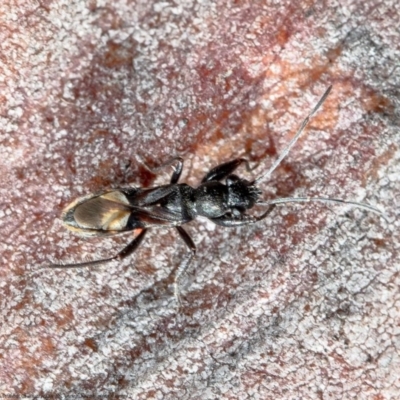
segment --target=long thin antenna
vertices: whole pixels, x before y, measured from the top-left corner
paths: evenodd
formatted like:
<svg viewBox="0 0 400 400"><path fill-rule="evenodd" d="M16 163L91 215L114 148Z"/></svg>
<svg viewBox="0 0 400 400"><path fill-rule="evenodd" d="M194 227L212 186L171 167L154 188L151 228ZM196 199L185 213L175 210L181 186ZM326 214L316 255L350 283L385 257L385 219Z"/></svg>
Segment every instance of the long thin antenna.
<svg viewBox="0 0 400 400"><path fill-rule="evenodd" d="M319 202L328 203L345 204L372 212L379 215L387 222L389 222L386 216L383 212L376 208L367 204L350 201L346 201L341 199L332 198L316 197L302 197L294 198L288 197L290 198L281 198L275 199L268 201L263 201L257 202L257 204L264 205L277 205L291 203L298 203Z"/></svg>
<svg viewBox="0 0 400 400"><path fill-rule="evenodd" d="M309 122L311 118L317 111L321 106L326 99L330 92L332 88L330 85L321 98L313 109L304 120L301 125L297 132L278 158L273 164L268 171L264 173L254 180L254 184L257 184L263 180L271 175L272 173L286 156L297 141L303 131Z"/></svg>

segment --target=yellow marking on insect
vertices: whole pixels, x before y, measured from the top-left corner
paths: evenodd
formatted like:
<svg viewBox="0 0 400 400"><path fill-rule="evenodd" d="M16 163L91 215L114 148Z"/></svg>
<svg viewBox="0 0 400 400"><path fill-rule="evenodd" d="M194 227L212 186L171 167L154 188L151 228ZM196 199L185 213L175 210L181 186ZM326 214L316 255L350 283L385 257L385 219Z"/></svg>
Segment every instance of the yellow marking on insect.
<svg viewBox="0 0 400 400"><path fill-rule="evenodd" d="M128 222L131 211L128 200L123 192L114 190L101 194L82 197L69 204L63 211L63 221L65 226L69 229L84 235L94 236L107 234L112 232L115 233L124 229Z"/></svg>

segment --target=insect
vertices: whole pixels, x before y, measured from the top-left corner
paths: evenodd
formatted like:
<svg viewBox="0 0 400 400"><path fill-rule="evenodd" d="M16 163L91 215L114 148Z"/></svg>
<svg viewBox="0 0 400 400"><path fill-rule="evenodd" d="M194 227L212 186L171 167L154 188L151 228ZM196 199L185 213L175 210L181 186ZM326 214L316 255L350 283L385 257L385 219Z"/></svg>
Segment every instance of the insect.
<svg viewBox="0 0 400 400"><path fill-rule="evenodd" d="M244 164L248 167L248 161L242 157L221 164L210 170L203 178L199 186L194 188L184 183L178 183L183 169L183 159L177 156L160 167L175 164L169 184L148 188L116 188L79 198L67 206L63 212L62 219L65 226L81 235L98 236L107 236L129 231L139 232L129 244L114 256L102 259L69 264L51 264L50 267L59 268L71 268L91 266L105 263L114 260L121 260L130 255L139 247L149 229L155 227L174 227L190 251L188 258L178 268L175 275L174 289L175 297L179 302L179 280L191 263L196 253L196 245L182 226L200 216L204 216L219 226L230 227L253 224L266 218L276 205L297 202L310 202L343 203L376 213L384 217L383 213L370 205L338 199L319 197L281 198L265 201L261 199L262 191L256 186L271 175L296 142L310 120L324 102L331 90L331 85L325 92L316 105L304 120L293 138L281 154L269 169L254 180L249 181L234 174L235 169ZM268 206L267 210L259 215L252 215L245 213L257 205Z"/></svg>

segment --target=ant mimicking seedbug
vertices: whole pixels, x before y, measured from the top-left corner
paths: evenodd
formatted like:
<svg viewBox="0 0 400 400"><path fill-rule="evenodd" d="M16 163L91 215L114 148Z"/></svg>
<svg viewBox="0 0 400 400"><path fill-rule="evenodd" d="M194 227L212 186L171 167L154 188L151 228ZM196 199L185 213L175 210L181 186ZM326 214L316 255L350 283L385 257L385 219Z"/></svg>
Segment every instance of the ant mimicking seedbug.
<svg viewBox="0 0 400 400"><path fill-rule="evenodd" d="M265 201L260 199L262 191L256 186L271 175L296 142L310 120L326 99L332 87L330 86L313 109L304 120L293 138L270 168L251 182L232 173L243 163L248 167L248 161L243 158L238 158L215 167L206 174L196 189L184 183L178 183L183 167L183 159L177 156L158 168L176 163L169 184L150 188L116 188L79 198L65 208L62 217L65 227L82 235L93 236L107 236L129 231L139 230L139 234L124 248L117 254L109 258L70 264L51 264L50 267L59 268L73 268L97 265L114 260L121 260L133 253L142 242L148 229L154 227L175 227L180 236L190 250L190 256L178 268L175 275L174 288L175 297L179 302L179 279L189 266L196 254L196 245L182 226L200 216L206 217L217 225L231 227L252 224L265 219L276 205L297 202L310 202L341 203L364 209L376 213L385 218L383 213L370 205L333 198L315 197L297 197L281 198ZM257 205L269 206L267 210L260 215L250 215L245 212Z"/></svg>

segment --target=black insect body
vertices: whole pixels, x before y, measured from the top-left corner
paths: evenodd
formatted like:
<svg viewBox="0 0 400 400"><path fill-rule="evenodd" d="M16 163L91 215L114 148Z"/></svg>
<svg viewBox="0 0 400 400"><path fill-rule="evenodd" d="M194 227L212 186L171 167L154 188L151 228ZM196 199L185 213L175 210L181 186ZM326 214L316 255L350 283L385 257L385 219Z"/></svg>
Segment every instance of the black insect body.
<svg viewBox="0 0 400 400"><path fill-rule="evenodd" d="M218 225L230 227L253 223L266 217L270 210L257 217L248 215L244 212L253 207L259 200L261 192L253 183L242 179L231 173L239 166L247 160L240 158L220 165L210 171L203 179L199 187L195 188L183 183L178 185L183 166L183 159L175 158L168 163L176 162L175 170L171 178L170 184L147 189L135 188L121 188L83 197L73 202L64 210L62 219L65 225L70 229L82 235L93 236L108 236L128 231L139 230L139 234L121 252L110 258L80 263L58 265L54 264L50 267L65 268L80 267L98 264L117 259L122 259L135 251L142 241L148 228L164 226L175 226L179 234L191 251L190 258L177 270L176 281L190 263L195 254L196 248L191 238L181 226L200 216L206 217ZM178 297L177 283L174 294ZM224 178L226 183L221 182Z"/></svg>
<svg viewBox="0 0 400 400"><path fill-rule="evenodd" d="M190 256L178 269L175 276L175 295L179 300L178 281L195 256L196 248L191 238L181 226L200 216L206 217L218 225L229 227L251 224L266 218L276 204L295 202L308 202L312 201L350 204L383 215L380 211L368 205L331 198L282 198L264 202L261 198L262 192L256 185L271 174L290 150L308 123L310 118L318 109L330 93L330 86L318 103L303 122L298 131L285 150L268 171L252 181L248 181L233 174L238 167L244 164L248 167L247 160L240 158L218 165L206 174L196 189L184 183L178 183L183 169L183 159L176 157L159 168L176 163L169 184L151 188L118 188L91 195L78 199L65 208L62 219L66 227L82 235L103 236L113 235L128 231L138 231L137 236L115 256L104 259L72 264L52 264L51 267L62 268L84 267L103 263L117 259L122 259L134 252L141 243L148 229L162 226L175 227L190 251ZM269 206L267 210L257 216L247 214L256 204Z"/></svg>

